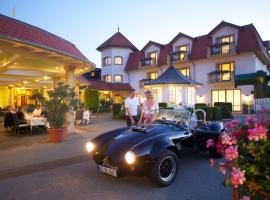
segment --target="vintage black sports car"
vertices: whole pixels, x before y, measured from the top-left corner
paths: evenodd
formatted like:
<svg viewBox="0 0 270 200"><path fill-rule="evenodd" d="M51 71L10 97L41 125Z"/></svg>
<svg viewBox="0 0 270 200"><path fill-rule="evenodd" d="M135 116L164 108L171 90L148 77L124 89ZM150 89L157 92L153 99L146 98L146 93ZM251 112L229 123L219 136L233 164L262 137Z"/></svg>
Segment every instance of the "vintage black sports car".
<svg viewBox="0 0 270 200"><path fill-rule="evenodd" d="M172 183L176 178L179 165L179 159L185 150L195 146L197 146L200 151L207 151L206 142L211 137L216 143L223 128L223 122L202 122L193 119L195 115L190 113L189 111L177 110L160 110L158 119L154 123L150 125L130 127L126 127L110 131L95 138L86 144L86 148L96 163L99 171L106 173L115 177L120 177L126 175L148 175L151 180L162 186L166 186ZM211 156L219 156L213 147L209 152Z"/></svg>

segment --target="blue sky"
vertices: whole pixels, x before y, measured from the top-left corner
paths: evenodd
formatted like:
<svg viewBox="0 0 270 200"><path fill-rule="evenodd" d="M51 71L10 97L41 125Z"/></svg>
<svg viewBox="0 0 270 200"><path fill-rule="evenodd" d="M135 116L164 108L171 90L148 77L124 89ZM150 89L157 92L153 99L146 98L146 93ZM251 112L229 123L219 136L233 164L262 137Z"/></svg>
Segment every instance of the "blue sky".
<svg viewBox="0 0 270 200"><path fill-rule="evenodd" d="M241 25L253 23L264 40L270 40L270 0L206 0L202 1L198 0L0 0L0 13L5 15L12 16L13 4L16 8L16 18L44 29L68 40L75 44L90 60L100 66L100 53L95 49L98 46L117 31L117 26L120 25L120 30L136 47L140 49L150 40L156 41L162 43L168 43L178 32L182 32L192 36L196 36L206 34L222 20Z"/></svg>

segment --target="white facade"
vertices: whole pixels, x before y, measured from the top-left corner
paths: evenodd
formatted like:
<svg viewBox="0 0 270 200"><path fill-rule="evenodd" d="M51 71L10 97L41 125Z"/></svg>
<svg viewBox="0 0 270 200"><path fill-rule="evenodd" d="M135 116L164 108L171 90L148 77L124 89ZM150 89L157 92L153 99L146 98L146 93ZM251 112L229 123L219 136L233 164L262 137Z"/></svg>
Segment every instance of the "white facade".
<svg viewBox="0 0 270 200"><path fill-rule="evenodd" d="M103 63L103 59L107 57L111 57L111 63L110 65L102 66L101 74L101 78L103 79L105 75L110 75L112 79L112 83L116 82L115 81L115 75L121 75L123 79L122 83L127 83L129 82L128 78L128 74L124 71L129 55L132 51L131 49L123 48L108 48L101 51L101 63ZM117 56L122 57L122 63L121 65L115 64L114 59L115 57L119 57Z"/></svg>
<svg viewBox="0 0 270 200"><path fill-rule="evenodd" d="M265 71L269 74L267 67L252 51L239 54L236 53L236 45L238 42L238 37L239 30L237 27L226 25L214 31L211 36L213 44L217 43L217 38L228 36L233 36L232 52L223 55L209 55L209 48L207 58L196 60L189 60L172 64L179 69L189 67L189 78L204 85L197 87L195 92L196 96L195 98L196 102L204 103L212 105L217 94L220 95L221 100L231 102L232 100L235 105L235 111L239 111L243 103L249 103L245 101L253 101L253 96L254 86L252 85L241 86L235 87L234 80L234 75L253 73L259 70ZM145 89L141 84L141 80L148 78L148 73L153 72L157 72L159 76L166 70L169 65L169 61L167 65L147 66L146 67L139 65L137 69L124 71L129 55L133 50L121 48L109 48L102 51L101 54L102 59L108 56L112 56L112 66L102 66L102 77L107 74L114 76L116 74L123 74L123 83L129 83L133 89L135 89L139 96L143 95ZM209 74L219 70L218 65L222 63L233 63L233 69L230 81L218 81L214 83L209 83ZM154 88L156 92L161 93L156 95L156 98L160 101L169 102L170 94L169 84L168 86ZM184 36L180 36L171 45L174 52L177 46L189 45L189 52L192 52L192 39ZM146 58L149 52L157 51L159 56L161 51L160 46L151 43L144 51L145 56ZM184 86L181 94L182 96L176 99L182 99L187 105L188 99L188 86ZM113 64L113 56L123 56L123 65L119 66Z"/></svg>

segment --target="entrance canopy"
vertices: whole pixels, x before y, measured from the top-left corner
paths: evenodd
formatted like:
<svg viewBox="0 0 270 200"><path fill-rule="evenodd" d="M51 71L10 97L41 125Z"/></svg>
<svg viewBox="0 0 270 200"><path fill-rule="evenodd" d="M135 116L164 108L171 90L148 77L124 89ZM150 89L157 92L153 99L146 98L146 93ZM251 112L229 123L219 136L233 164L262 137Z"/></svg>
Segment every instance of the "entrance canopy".
<svg viewBox="0 0 270 200"><path fill-rule="evenodd" d="M181 73L173 66L171 66L173 65L169 66L167 70L158 77L158 78L151 81L147 83L144 84L146 85L150 85L167 84L173 84L190 85L198 86L202 85L202 84L187 78Z"/></svg>
<svg viewBox="0 0 270 200"><path fill-rule="evenodd" d="M53 87L53 79L67 81L67 77L71 77L69 82L73 87L72 80L74 83L74 77L92 69L96 66L86 58L72 43L42 29L12 18L0 14L0 87L21 88L42 88Z"/></svg>

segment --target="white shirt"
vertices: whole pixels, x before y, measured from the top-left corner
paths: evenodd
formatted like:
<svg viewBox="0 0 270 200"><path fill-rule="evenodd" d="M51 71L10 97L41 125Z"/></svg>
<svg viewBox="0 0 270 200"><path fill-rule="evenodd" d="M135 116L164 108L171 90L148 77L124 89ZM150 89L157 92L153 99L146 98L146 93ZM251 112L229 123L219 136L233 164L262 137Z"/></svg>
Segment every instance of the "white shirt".
<svg viewBox="0 0 270 200"><path fill-rule="evenodd" d="M42 113L41 109L37 109L37 107L33 112L33 116L41 116L41 111Z"/></svg>
<svg viewBox="0 0 270 200"><path fill-rule="evenodd" d="M144 100L142 106L142 113L147 114L154 114L158 112L159 110L159 106L157 101L155 99L152 105L150 106L152 107L147 107L146 100Z"/></svg>
<svg viewBox="0 0 270 200"><path fill-rule="evenodd" d="M124 102L125 107L126 111L126 115L128 115L127 109L131 115L132 116L136 116L138 113L137 114L138 110L139 102L137 98L135 97L132 98L128 97L127 97Z"/></svg>

